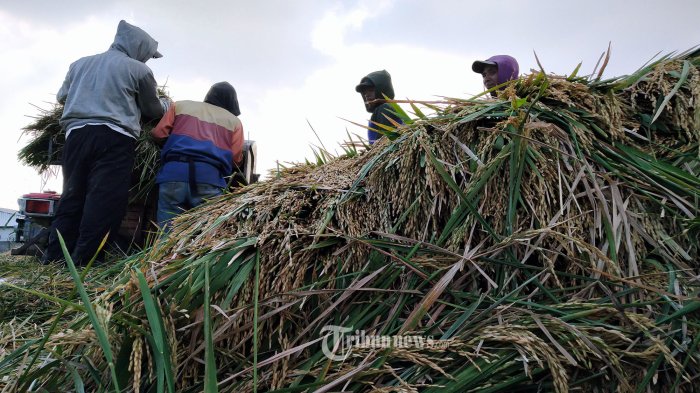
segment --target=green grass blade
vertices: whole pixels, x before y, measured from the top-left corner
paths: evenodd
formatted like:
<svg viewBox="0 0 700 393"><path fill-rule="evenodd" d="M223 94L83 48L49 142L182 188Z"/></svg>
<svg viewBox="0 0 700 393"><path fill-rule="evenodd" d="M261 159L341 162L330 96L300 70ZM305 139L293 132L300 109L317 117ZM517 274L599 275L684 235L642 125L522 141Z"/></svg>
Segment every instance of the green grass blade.
<svg viewBox="0 0 700 393"><path fill-rule="evenodd" d="M247 279L254 266L253 260L248 260L248 262L240 262L242 263L246 263L241 266L239 270L230 282L229 289L225 298L221 305L222 309L227 310L230 306L231 302L233 298L238 292Z"/></svg>
<svg viewBox="0 0 700 393"><path fill-rule="evenodd" d="M257 372L259 343L258 340L258 324L259 302L260 271L260 254L258 249L255 258L255 278L254 301L253 335L253 392L257 393L258 385L258 376Z"/></svg>
<svg viewBox="0 0 700 393"><path fill-rule="evenodd" d="M74 382L74 386L75 392L82 393L86 392L85 391L84 386L84 382L75 368L71 366L68 366L69 369Z"/></svg>
<svg viewBox="0 0 700 393"><path fill-rule="evenodd" d="M57 233L62 251L66 260L67 265L75 283L77 291L85 306L86 311L96 333L100 346L102 349L108 364L114 385L115 391L120 391L114 363L113 355L107 332L102 327L85 288L77 271L73 261L67 250L64 239L60 233Z"/></svg>
<svg viewBox="0 0 700 393"><path fill-rule="evenodd" d="M414 112L418 118L422 119L426 119L427 117L420 109L415 103L411 102L410 104Z"/></svg>
<svg viewBox="0 0 700 393"><path fill-rule="evenodd" d="M134 267L133 270L138 280L139 287L142 297L146 314L151 330L151 336L154 352L154 356L157 368L157 392L163 392L166 384L170 392L174 392L174 379L170 355L169 346L159 308L151 292L145 277L139 268Z"/></svg>
<svg viewBox="0 0 700 393"><path fill-rule="evenodd" d="M213 343L212 330L212 326L210 300L210 279L209 275L210 265L210 260L205 261L204 298L203 314L204 324L205 354L205 380L204 393L214 393L218 392L217 377L217 370Z"/></svg>
<svg viewBox="0 0 700 393"><path fill-rule="evenodd" d="M671 321L678 318L694 312L700 309L700 300L693 300L671 315L664 318L657 322L657 325L661 325Z"/></svg>
<svg viewBox="0 0 700 393"><path fill-rule="evenodd" d="M680 78L674 87L664 99L659 107L656 111L652 119L651 123L655 122L661 114L663 110L671 99L678 91L683 84L687 79L690 69L690 63L687 59L683 62L683 66Z"/></svg>
<svg viewBox="0 0 700 393"><path fill-rule="evenodd" d="M35 354L26 368L23 374L19 379L21 381L32 368L35 363L42 352L46 343L54 332L65 311L69 305L73 305L74 308L79 306L81 311L85 310L84 308L76 304L72 304L68 302L61 303L61 307L57 313L52 324L42 339L38 347L35 351ZM97 252L91 259L80 275L80 281L82 282L89 271L97 255L103 247L108 237L106 235L101 242ZM78 289L75 287L67 298L72 299ZM55 298L57 300L62 301L64 300Z"/></svg>

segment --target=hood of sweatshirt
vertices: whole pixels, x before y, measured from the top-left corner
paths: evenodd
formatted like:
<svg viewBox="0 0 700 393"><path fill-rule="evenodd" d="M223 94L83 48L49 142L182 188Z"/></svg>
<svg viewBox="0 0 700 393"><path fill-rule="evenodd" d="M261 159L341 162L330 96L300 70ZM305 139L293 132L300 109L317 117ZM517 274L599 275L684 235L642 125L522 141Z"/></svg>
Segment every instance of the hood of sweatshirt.
<svg viewBox="0 0 700 393"><path fill-rule="evenodd" d="M237 117L241 114L236 92L232 85L227 82L218 82L211 87L204 100L204 102L220 107L227 110Z"/></svg>
<svg viewBox="0 0 700 393"><path fill-rule="evenodd" d="M389 99L393 99L395 95L390 74L385 70L381 70L370 73L362 79L355 89L357 92L361 92L362 86L374 86L376 90L376 98L381 99L386 95Z"/></svg>
<svg viewBox="0 0 700 393"><path fill-rule="evenodd" d="M121 19L118 26L114 41L109 48L118 50L124 53L131 58L144 63L151 58L158 58L163 56L158 51L158 42L143 30L136 26L130 24Z"/></svg>

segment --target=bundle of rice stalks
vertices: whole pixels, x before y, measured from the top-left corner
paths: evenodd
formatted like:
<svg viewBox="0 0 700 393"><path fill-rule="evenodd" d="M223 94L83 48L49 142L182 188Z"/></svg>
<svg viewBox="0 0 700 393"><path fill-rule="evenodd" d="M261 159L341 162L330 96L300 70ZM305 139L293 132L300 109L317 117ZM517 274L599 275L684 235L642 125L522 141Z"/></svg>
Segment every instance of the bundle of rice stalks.
<svg viewBox="0 0 700 393"><path fill-rule="evenodd" d="M63 106L57 103L50 109L44 109L37 107L39 115L34 117L34 121L30 124L23 128L23 132L31 138L28 142L18 153L19 162L35 168L41 173L48 171L51 165L60 165L61 161L63 145L65 144L65 133L58 124L63 112ZM137 140L134 167L132 173L132 187L130 191L130 202L142 201L146 199L151 192L155 190L155 176L160 164L160 150L150 137L150 130L155 126L155 122L144 124L142 131Z"/></svg>
<svg viewBox="0 0 700 393"><path fill-rule="evenodd" d="M177 218L173 232L149 250L125 260L111 287L97 296L81 295L86 313L77 312L66 329L26 341L26 345L0 360L0 379L7 389L43 388L50 391L67 385L119 391L315 391L448 392L579 391L696 391L700 377L700 314L697 218L700 213L700 162L696 129L699 59L683 55L663 58L632 76L607 80L533 73L508 86L496 99L448 100L444 105L429 105L437 114L426 118L414 103L416 119L361 154L283 169L277 178L216 199ZM45 359L44 364L22 362L31 357ZM657 101L642 105L641 96Z"/></svg>
<svg viewBox="0 0 700 393"><path fill-rule="evenodd" d="M50 165L54 165L60 162L62 147L65 142L65 134L60 127L59 122L63 109L62 105L54 104L51 109L45 109L36 107L39 111L40 115L33 117L35 121L23 128L23 133L29 136L31 139L26 146L21 149L18 154L19 161L26 165L36 168L40 172L44 172L48 170Z"/></svg>

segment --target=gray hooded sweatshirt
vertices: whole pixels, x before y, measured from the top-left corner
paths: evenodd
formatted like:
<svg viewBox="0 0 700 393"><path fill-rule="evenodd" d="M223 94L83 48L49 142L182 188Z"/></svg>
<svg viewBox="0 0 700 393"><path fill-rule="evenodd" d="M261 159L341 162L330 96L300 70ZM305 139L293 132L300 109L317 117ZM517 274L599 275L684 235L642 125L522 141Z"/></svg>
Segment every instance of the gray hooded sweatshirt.
<svg viewBox="0 0 700 393"><path fill-rule="evenodd" d="M159 119L163 114L163 108L157 95L157 85L152 72L145 63L148 59L161 56L157 49L158 43L143 30L122 20L119 24L114 42L106 52L82 58L71 64L64 82L57 95L57 101L64 104L64 109L60 124L65 131L91 123L114 125L126 131L135 137L141 133L140 121L143 115L144 120Z"/></svg>

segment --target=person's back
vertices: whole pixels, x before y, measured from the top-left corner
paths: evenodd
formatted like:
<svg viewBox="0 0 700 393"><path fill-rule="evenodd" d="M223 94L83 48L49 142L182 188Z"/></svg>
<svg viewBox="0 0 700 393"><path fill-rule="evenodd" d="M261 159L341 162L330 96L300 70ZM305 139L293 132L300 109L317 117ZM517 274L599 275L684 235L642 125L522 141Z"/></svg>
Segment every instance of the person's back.
<svg viewBox="0 0 700 393"><path fill-rule="evenodd" d="M82 58L71 64L68 75L57 96L58 102L65 102L60 125L68 131L91 123L109 123L135 136L139 135L141 128L140 123L142 115L145 120L158 118L163 114L163 108L157 97L156 82L150 69L145 63L149 58L161 56L157 49L157 42L142 30L121 20L114 42L106 52Z"/></svg>
<svg viewBox="0 0 700 393"><path fill-rule="evenodd" d="M225 81L213 85L203 102L191 101L178 101L173 104L151 133L156 140L165 140L161 155L163 165L156 178L159 188L159 203L158 220L161 225L165 225L177 214L201 204L204 198L219 195L226 186L226 177L231 175L236 164L241 164L243 153L243 127L238 117L240 113L235 89Z"/></svg>

